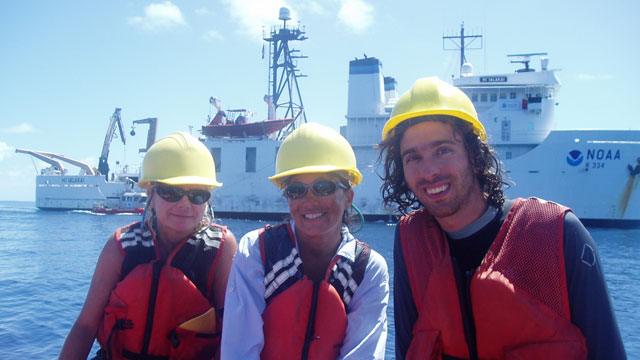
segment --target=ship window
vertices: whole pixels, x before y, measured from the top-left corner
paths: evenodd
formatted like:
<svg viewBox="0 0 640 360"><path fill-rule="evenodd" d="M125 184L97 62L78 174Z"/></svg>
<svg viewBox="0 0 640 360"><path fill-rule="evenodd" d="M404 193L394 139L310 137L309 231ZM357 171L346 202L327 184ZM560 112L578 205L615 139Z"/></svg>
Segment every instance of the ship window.
<svg viewBox="0 0 640 360"><path fill-rule="evenodd" d="M505 100L506 98L506 93L501 93L500 92L499 97L501 100Z"/></svg>
<svg viewBox="0 0 640 360"><path fill-rule="evenodd" d="M214 160L215 165L215 169L216 173L220 172L221 170L221 148L217 147L213 147L215 148L211 148L211 153Z"/></svg>
<svg viewBox="0 0 640 360"><path fill-rule="evenodd" d="M490 102L496 102L497 100L497 94L493 93L491 94L490 95Z"/></svg>
<svg viewBox="0 0 640 360"><path fill-rule="evenodd" d="M487 95L488 94L484 93L480 95L480 101L483 102L487 102Z"/></svg>
<svg viewBox="0 0 640 360"><path fill-rule="evenodd" d="M508 161L508 159L512 159L512 153L511 151L507 151L505 155L505 157Z"/></svg>
<svg viewBox="0 0 640 360"><path fill-rule="evenodd" d="M471 102L477 102L478 100L478 95L475 93L473 93L472 96L471 100L473 101Z"/></svg>
<svg viewBox="0 0 640 360"><path fill-rule="evenodd" d="M254 147L249 147L247 148L246 149L246 169L245 171L249 173L255 173L256 171L256 148Z"/></svg>
<svg viewBox="0 0 640 360"><path fill-rule="evenodd" d="M510 95L510 99L516 99L516 92L511 92Z"/></svg>

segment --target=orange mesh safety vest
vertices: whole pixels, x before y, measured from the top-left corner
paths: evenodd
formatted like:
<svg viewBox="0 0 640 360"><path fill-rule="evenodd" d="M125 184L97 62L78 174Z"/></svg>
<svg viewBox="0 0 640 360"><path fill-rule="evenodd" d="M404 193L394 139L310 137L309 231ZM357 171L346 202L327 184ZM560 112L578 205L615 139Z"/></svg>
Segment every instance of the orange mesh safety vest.
<svg viewBox="0 0 640 360"><path fill-rule="evenodd" d="M370 247L366 244L356 240L354 261L337 255L328 267L325 277L321 282L314 282L304 275L302 269L302 261L298 255L293 234L289 223L263 229L260 234L260 242L262 258L265 269L265 294L266 306L263 316L264 345L260 359L336 359L339 355L346 334L348 305L362 280L369 259Z"/></svg>
<svg viewBox="0 0 640 360"><path fill-rule="evenodd" d="M108 359L181 359L212 358L219 346L221 322L215 320L215 311L209 301L215 269L227 228L215 225L184 240L164 262L158 261L152 233L138 222L116 230L115 236L125 257L123 262L121 279L111 293L97 337L103 351Z"/></svg>
<svg viewBox="0 0 640 360"><path fill-rule="evenodd" d="M587 352L584 338L578 328L571 323L563 251L563 233L564 215L569 209L554 203L534 198L516 200L486 255L470 280L470 294L475 325L478 359L585 359ZM460 358L469 358L469 350L465 337L460 303L446 236L435 220L423 209L403 217L399 223L402 248L411 288L419 316L413 328L413 338L406 359L441 359L443 354Z"/></svg>

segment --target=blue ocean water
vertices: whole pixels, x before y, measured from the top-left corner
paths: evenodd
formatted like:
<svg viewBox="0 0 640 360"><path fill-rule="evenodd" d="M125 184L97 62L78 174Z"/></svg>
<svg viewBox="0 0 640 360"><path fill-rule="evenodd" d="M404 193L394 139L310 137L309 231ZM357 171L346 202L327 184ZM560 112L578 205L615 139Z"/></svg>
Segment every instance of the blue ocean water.
<svg viewBox="0 0 640 360"><path fill-rule="evenodd" d="M40 211L30 202L0 202L0 359L52 359L57 357L67 334L76 318L84 301L98 256L107 238L116 228L138 220L138 215L100 215L79 211L62 212ZM640 358L640 312L635 311L640 305L640 290L636 277L640 272L640 229L589 228L597 244L627 353L630 359ZM390 271L394 270L392 260L394 225L381 222L368 222L357 236L370 244L387 259ZM247 231L264 226L266 222L257 221L222 219L222 224L229 226L238 238ZM390 298L389 315L389 335L387 345L387 359L394 359L393 302ZM91 355L98 350L95 344Z"/></svg>

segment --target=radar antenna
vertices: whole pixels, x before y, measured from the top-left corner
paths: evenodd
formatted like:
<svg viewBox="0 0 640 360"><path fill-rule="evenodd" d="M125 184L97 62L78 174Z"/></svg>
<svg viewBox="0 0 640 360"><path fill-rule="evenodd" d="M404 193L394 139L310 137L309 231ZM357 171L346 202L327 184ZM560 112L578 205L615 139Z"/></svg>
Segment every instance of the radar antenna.
<svg viewBox="0 0 640 360"><path fill-rule="evenodd" d="M466 49L473 50L482 49L482 35L464 35L464 21L461 25L460 35L443 36L443 50L451 50L460 51L460 76L462 73L462 67L466 62L465 51ZM480 43L478 47L470 47L478 38ZM446 44L454 43L455 48L447 48ZM466 45L465 43L465 39L471 39Z"/></svg>
<svg viewBox="0 0 640 360"><path fill-rule="evenodd" d="M290 48L289 41L303 41L307 39L304 28L287 26L287 21L291 19L289 9L284 7L280 9L279 19L283 21L282 26L272 28L268 37L263 36L264 40L269 43L269 69L268 92L267 96L275 108L276 114L279 108L286 108L284 118L301 118L306 123L306 117L298 83L298 78L307 76L299 73L295 59L300 59L307 58L307 56L300 55L300 51Z"/></svg>
<svg viewBox="0 0 640 360"><path fill-rule="evenodd" d="M532 68L530 68L529 63L530 61L532 56L546 56L549 54L545 52L542 53L534 53L514 54L510 54L506 56L509 57L517 57L521 59L519 60L511 60L511 63L519 63L524 64L525 67L521 69L516 70L516 72L532 72L536 70Z"/></svg>

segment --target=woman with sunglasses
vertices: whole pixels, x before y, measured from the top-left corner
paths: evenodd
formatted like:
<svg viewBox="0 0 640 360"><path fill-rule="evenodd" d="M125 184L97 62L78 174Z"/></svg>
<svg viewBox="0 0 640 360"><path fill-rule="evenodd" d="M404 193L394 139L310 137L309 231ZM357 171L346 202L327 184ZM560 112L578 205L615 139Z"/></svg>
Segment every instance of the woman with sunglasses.
<svg viewBox="0 0 640 360"><path fill-rule="evenodd" d="M250 232L242 238L230 274L225 305L226 313L221 348L221 359L383 359L387 331L386 312L388 297L388 272L385 260L366 244L355 239L344 222L355 195L351 188L361 181L362 176L357 167L354 153L349 143L335 131L318 124L308 123L293 132L283 142L276 159L276 174L269 179L282 190L289 206L291 220L276 226L270 226Z"/></svg>
<svg viewBox="0 0 640 360"><path fill-rule="evenodd" d="M222 186L216 179L214 160L206 147L194 137L185 133L175 133L156 142L148 151L144 159L140 187L146 189L149 198L142 221L118 229L107 242L99 258L85 303L65 342L60 357L64 359L86 359L96 336L101 346L97 358L119 359L124 358L152 359L169 358L173 359L210 358L218 356L222 312L229 269L237 247L234 235L224 227L213 224L213 214L208 203L212 188Z"/></svg>

